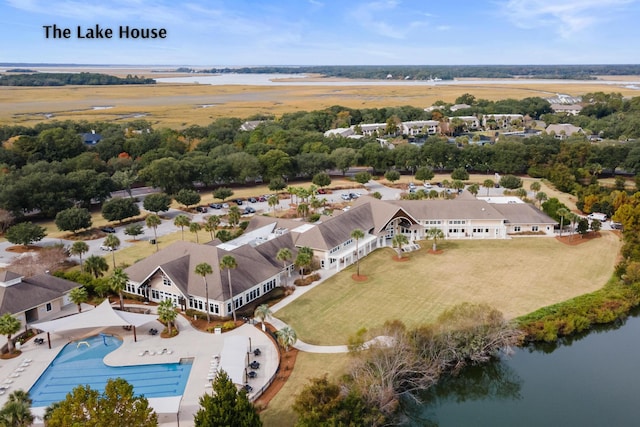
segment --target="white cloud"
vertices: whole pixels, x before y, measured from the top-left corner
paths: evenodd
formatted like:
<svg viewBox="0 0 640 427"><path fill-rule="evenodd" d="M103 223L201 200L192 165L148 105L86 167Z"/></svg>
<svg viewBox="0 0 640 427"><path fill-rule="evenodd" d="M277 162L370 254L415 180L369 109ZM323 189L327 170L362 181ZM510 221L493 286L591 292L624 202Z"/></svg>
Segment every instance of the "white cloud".
<svg viewBox="0 0 640 427"><path fill-rule="evenodd" d="M426 25L426 21L414 19L420 16L425 17L431 16L426 13L422 13L411 8L397 8L402 3L397 0L381 0L362 4L354 8L351 14L352 18L362 27L384 37L396 39L405 39L412 30Z"/></svg>
<svg viewBox="0 0 640 427"><path fill-rule="evenodd" d="M499 2L499 7L503 15L516 26L525 29L531 29L539 27L549 27L564 38L568 38L592 26L598 22L619 11L628 5L637 2L637 0L509 0L505 2Z"/></svg>

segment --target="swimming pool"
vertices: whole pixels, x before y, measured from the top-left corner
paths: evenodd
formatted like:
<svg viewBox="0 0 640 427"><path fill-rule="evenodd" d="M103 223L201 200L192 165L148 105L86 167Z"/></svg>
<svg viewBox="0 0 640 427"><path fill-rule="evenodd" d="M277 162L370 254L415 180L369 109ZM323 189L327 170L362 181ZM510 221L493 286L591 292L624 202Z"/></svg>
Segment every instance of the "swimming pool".
<svg viewBox="0 0 640 427"><path fill-rule="evenodd" d="M29 391L34 407L48 406L52 403L64 400L67 394L78 385L89 385L92 389L103 392L108 379L123 378L134 386L134 393L149 398L178 396L183 394L192 365L188 363L176 363L112 367L105 365L103 359L107 354L120 347L122 341L113 336L101 335L67 344L52 362Z"/></svg>

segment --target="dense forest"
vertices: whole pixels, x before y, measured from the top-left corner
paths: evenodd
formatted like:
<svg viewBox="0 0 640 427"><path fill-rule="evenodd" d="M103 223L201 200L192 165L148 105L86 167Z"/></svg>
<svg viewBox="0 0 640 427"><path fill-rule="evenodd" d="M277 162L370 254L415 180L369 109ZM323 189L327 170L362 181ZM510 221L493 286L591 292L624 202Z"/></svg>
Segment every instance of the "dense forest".
<svg viewBox="0 0 640 427"><path fill-rule="evenodd" d="M10 74L0 75L0 86L54 86L77 85L117 85L140 84L156 84L154 79L129 75L124 78L98 73L80 72L82 73L42 73L20 74Z"/></svg>
<svg viewBox="0 0 640 427"><path fill-rule="evenodd" d="M196 70L189 68L180 68L175 71L188 72L215 73L288 73L321 74L327 77L337 77L359 79L427 80L438 78L444 80L451 80L455 78L526 78L549 79L593 79L600 75L640 75L640 65L629 64L627 65L417 65L395 66L276 66L225 68L215 68L203 70Z"/></svg>
<svg viewBox="0 0 640 427"><path fill-rule="evenodd" d="M252 182L256 179L292 181L310 177L322 171L346 172L351 166L368 166L378 175L392 169L411 175L423 167L446 172L460 167L470 172L513 174L525 174L550 179L559 190L577 193L594 175L633 174L640 172L640 127L640 98L624 99L619 95L596 93L585 96L590 102L577 117L546 113L531 118L551 122L571 122L584 128L586 134L576 134L563 141L545 133L526 138L500 136L489 145L463 144L449 135L423 136L420 144L412 144L402 136L389 137L396 145L390 149L373 137L353 138L325 137L323 133L328 129L365 123L430 119L437 113L442 121L449 108L428 112L411 106L375 109L354 109L338 106L319 111L289 113L279 117L254 116L247 119L263 121L252 131L239 130L244 120L237 118L221 118L206 126L193 125L181 130L164 128L154 129L148 121L140 120L125 123L54 121L39 124L33 127L0 126L0 140L4 142L0 150L0 206L18 216L36 209L49 218L72 205L85 205L108 198L110 191L137 183L155 186L170 194L199 185L211 187ZM495 109L496 105L511 106L511 113L526 114L531 105L543 106L546 101L536 98L492 102L465 97L474 108ZM93 130L101 135L101 141L92 146L83 144L80 134ZM593 132L603 139L592 143L588 137Z"/></svg>

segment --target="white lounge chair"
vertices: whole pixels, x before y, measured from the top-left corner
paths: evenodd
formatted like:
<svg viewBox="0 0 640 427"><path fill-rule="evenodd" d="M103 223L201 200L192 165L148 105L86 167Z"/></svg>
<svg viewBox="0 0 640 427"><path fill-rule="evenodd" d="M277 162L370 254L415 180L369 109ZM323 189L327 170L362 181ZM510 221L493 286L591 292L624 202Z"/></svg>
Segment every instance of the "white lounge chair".
<svg viewBox="0 0 640 427"><path fill-rule="evenodd" d="M140 351L139 356L143 356L147 354L148 352L149 354L149 350L145 350L141 352Z"/></svg>

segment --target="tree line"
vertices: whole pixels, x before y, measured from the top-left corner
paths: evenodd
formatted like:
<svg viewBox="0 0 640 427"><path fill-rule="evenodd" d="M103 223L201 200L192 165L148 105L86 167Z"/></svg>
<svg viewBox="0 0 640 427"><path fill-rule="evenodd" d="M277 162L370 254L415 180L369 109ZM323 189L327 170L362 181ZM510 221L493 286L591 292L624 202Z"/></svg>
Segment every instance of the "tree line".
<svg viewBox="0 0 640 427"><path fill-rule="evenodd" d="M80 72L82 73L40 73L18 74L7 74L0 76L0 86L54 86L77 85L118 85L141 84L156 84L154 79L128 75L124 78L114 76L106 74L98 73Z"/></svg>

